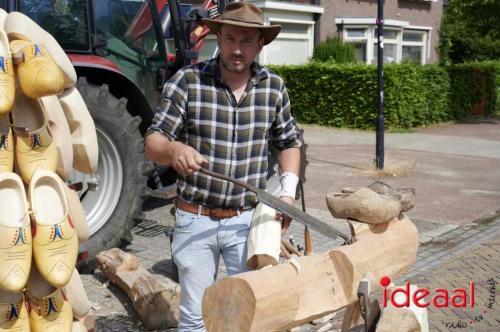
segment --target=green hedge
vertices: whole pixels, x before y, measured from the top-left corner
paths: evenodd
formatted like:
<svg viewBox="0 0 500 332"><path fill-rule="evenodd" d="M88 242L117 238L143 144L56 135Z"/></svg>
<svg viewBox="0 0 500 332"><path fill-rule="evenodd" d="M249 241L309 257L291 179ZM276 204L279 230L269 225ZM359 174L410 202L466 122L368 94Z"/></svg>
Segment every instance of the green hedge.
<svg viewBox="0 0 500 332"><path fill-rule="evenodd" d="M500 110L500 62L482 62L452 65L447 68L450 79L450 92L449 107L453 118L460 120L468 119L476 117L489 117L497 115Z"/></svg>
<svg viewBox="0 0 500 332"><path fill-rule="evenodd" d="M271 69L281 75L285 81L289 92L292 105L292 112L298 121L304 123L313 123L330 126L366 129L375 127L377 82L377 70L375 65L343 64L324 64L315 62L306 65L284 66L271 66ZM423 66L417 65L398 65L392 64L384 66L384 110L386 127L406 128L447 121L451 118L448 112L448 93L450 86L447 72L444 68L434 65Z"/></svg>

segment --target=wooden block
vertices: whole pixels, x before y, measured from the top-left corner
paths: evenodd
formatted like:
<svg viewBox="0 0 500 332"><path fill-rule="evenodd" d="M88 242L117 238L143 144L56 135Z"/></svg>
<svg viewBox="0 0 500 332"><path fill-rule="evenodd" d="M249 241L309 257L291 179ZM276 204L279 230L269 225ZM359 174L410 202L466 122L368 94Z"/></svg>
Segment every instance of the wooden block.
<svg viewBox="0 0 500 332"><path fill-rule="evenodd" d="M256 270L268 265L277 265L279 260L281 233L281 222L275 219L275 210L266 205L259 203L256 208L253 217L250 231L247 242L247 259L246 264Z"/></svg>

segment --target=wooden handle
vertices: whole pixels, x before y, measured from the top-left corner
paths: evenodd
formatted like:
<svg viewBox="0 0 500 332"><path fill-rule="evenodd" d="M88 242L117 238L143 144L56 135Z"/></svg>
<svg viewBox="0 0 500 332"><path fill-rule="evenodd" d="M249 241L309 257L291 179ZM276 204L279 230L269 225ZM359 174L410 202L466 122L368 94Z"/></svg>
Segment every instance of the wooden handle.
<svg viewBox="0 0 500 332"><path fill-rule="evenodd" d="M307 226L305 226L304 233L304 255L307 256L311 255L312 250L311 235L309 230Z"/></svg>

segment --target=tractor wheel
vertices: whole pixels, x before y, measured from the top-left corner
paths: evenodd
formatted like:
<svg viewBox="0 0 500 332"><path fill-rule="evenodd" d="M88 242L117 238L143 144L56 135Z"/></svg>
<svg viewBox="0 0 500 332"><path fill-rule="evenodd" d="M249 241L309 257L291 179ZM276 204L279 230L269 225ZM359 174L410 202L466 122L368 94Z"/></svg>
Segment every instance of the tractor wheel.
<svg viewBox="0 0 500 332"><path fill-rule="evenodd" d="M146 161L144 151L143 138L138 128L141 121L140 116L132 117L127 111L127 102L125 98L118 99L110 93L107 84L99 86L88 83L85 78L79 78L77 87L83 98L94 121L97 133L99 153L99 162L97 174L88 175L74 171L70 183L83 182L83 188L79 193L82 204L86 213L90 234L90 239L80 245L80 251L88 251L88 258L86 262L81 262L77 265L81 272L93 271L96 253L119 245L124 240L131 243L131 229L134 225L134 219L140 216L147 180L146 174L152 169L151 163Z"/></svg>

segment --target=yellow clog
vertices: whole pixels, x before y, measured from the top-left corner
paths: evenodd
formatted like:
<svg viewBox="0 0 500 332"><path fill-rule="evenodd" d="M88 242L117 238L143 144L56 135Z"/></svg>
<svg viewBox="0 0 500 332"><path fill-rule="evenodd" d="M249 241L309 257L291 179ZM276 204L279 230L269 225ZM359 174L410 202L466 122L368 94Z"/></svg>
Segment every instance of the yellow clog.
<svg viewBox="0 0 500 332"><path fill-rule="evenodd" d="M68 283L75 267L78 251L78 238L74 227L69 216L67 199L63 188L64 184L58 176L53 172L41 169L38 169L34 174L31 180L29 188L29 194L32 212L33 255L36 266L45 280L54 287L62 287Z"/></svg>
<svg viewBox="0 0 500 332"><path fill-rule="evenodd" d="M20 87L27 96L34 98L51 95L55 95L61 93L64 89L64 79L63 74L44 46L24 40L14 40L10 42L10 46L13 56L13 60L16 65L16 72Z"/></svg>
<svg viewBox="0 0 500 332"><path fill-rule="evenodd" d="M32 332L67 332L72 330L72 323L73 321L71 304L68 301L65 295L61 289L56 289L53 293L45 297L37 298L33 297L33 295L29 295L29 302L31 309L29 316Z"/></svg>
<svg viewBox="0 0 500 332"><path fill-rule="evenodd" d="M0 115L0 172L12 172L14 165L14 145L11 127L10 126L10 122L9 115Z"/></svg>
<svg viewBox="0 0 500 332"><path fill-rule="evenodd" d="M0 28L0 115L8 113L11 109L13 104L15 92L15 85L14 70L11 55L8 39L6 34L4 30Z"/></svg>
<svg viewBox="0 0 500 332"><path fill-rule="evenodd" d="M30 332L30 325L28 311L26 307L26 303L24 298L23 293L9 295L12 298L16 297L15 301L7 302L1 298L0 303L0 332L10 332L8 331L17 332Z"/></svg>
<svg viewBox="0 0 500 332"><path fill-rule="evenodd" d="M0 288L10 292L20 292L25 286L30 272L32 257L32 237L25 190L22 181L16 173L0 173Z"/></svg>
<svg viewBox="0 0 500 332"><path fill-rule="evenodd" d="M47 125L47 121L42 110L38 100L28 98L21 93L18 93L12 110L12 115L14 127L14 134L16 138L15 153L15 160L21 176L26 183L28 184L33 174L38 167L53 171L56 170L58 161L57 148Z"/></svg>

